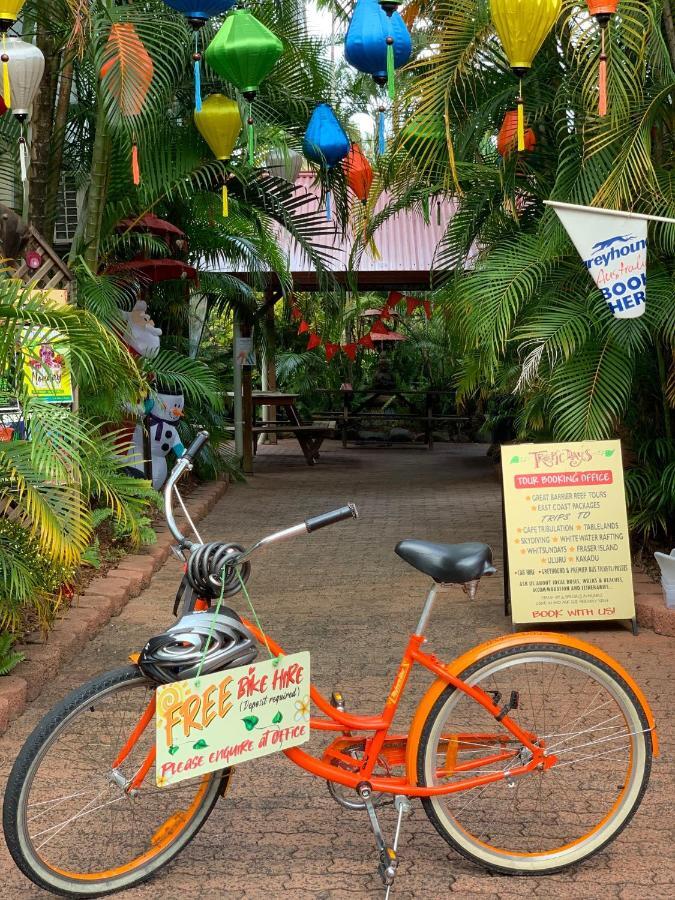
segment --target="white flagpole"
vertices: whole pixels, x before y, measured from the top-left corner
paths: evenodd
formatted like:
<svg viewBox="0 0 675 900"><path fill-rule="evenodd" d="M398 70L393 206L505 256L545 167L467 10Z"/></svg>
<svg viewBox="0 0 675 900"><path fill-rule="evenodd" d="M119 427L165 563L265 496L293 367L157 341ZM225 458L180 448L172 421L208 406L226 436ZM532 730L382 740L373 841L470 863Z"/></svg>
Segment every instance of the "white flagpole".
<svg viewBox="0 0 675 900"><path fill-rule="evenodd" d="M566 209L572 211L582 211L590 213L607 214L614 216L632 219L640 219L675 224L675 219L643 213L634 213L625 211L579 205L558 201L544 200L544 204L556 208Z"/></svg>

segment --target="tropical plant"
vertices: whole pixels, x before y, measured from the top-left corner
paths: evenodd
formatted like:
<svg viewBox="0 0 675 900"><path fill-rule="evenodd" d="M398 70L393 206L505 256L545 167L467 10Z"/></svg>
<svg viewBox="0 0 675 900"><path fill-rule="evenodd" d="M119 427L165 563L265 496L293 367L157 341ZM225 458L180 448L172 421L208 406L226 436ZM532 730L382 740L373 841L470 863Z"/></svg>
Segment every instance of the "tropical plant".
<svg viewBox="0 0 675 900"><path fill-rule="evenodd" d="M15 639L13 635L6 633L0 633L0 676L8 675L25 657L23 653L11 650Z"/></svg>
<svg viewBox="0 0 675 900"><path fill-rule="evenodd" d="M582 4L565 0L557 23L523 82L528 124L536 133L536 147L529 152L498 157L495 137L506 111L513 106L517 85L491 23L489 5L481 0L432 0L422 5L417 27L426 36L427 50L408 65L412 79L399 101L398 118L404 122L380 172L380 182L394 193L390 207L371 219L368 234L374 233L381 221L403 207L423 208L433 196L452 196L458 207L436 252L434 304L442 310L459 357L458 398L514 395L514 436L576 440L620 435L641 473L629 478L633 522L641 535L664 535L675 520L675 482L655 475L669 470L662 448L672 446L674 425L675 337L673 294L675 279L675 225L651 226L646 311L640 319L614 320L545 199L639 211L675 217L675 131L673 125L675 47L670 0L623 0L609 32L609 114L597 116L598 27Z"/></svg>

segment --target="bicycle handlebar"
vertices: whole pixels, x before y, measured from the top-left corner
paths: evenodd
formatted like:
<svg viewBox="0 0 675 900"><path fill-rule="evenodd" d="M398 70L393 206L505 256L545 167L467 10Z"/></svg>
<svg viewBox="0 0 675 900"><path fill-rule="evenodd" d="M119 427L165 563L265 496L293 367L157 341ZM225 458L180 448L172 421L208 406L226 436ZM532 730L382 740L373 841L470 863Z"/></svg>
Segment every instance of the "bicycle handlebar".
<svg viewBox="0 0 675 900"><path fill-rule="evenodd" d="M351 503L345 506L307 519L304 524L308 533L349 518L358 518L358 512L355 504Z"/></svg>
<svg viewBox="0 0 675 900"><path fill-rule="evenodd" d="M311 533L319 529L350 518L358 519L358 510L353 502L344 506L310 518L299 524L274 533L262 539L237 557L235 564L239 565L247 559L259 548L303 533ZM173 512L173 492L176 484L186 470L192 470L194 460L209 438L209 432L202 430L176 463L164 487L165 515L169 530L177 541L180 549L190 550L194 545L178 529Z"/></svg>

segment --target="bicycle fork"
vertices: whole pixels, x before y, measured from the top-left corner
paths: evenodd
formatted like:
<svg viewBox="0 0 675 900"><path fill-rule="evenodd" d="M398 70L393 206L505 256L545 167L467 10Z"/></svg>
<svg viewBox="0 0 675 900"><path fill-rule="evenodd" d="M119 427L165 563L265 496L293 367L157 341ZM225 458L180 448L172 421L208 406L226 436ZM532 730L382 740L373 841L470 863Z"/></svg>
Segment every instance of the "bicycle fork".
<svg viewBox="0 0 675 900"><path fill-rule="evenodd" d="M357 792L363 801L369 818L370 825L374 835L379 857L378 872L386 889L385 900L388 900L395 877L398 864L397 849L400 834L403 815L411 811L411 805L409 799L404 795L395 795L394 800L394 805L398 812L398 817L393 846L389 847L386 843L382 831L372 799L372 789L369 783L363 782L357 786Z"/></svg>

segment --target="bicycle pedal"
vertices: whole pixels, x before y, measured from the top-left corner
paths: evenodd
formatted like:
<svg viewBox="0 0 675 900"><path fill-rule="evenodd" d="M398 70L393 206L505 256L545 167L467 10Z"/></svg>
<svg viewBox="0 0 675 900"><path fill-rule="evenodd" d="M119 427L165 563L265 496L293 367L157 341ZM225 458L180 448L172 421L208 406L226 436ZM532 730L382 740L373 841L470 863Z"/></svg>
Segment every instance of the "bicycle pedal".
<svg viewBox="0 0 675 900"><path fill-rule="evenodd" d="M384 847L380 852L380 859L378 871L384 885L389 886L393 883L396 873L398 862L397 854L392 848Z"/></svg>
<svg viewBox="0 0 675 900"><path fill-rule="evenodd" d="M338 691L333 691L331 697L331 705L339 711L344 713L345 709L345 702L344 697L342 693Z"/></svg>

